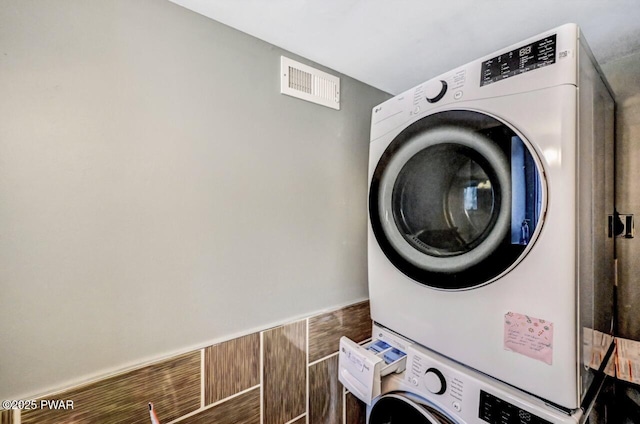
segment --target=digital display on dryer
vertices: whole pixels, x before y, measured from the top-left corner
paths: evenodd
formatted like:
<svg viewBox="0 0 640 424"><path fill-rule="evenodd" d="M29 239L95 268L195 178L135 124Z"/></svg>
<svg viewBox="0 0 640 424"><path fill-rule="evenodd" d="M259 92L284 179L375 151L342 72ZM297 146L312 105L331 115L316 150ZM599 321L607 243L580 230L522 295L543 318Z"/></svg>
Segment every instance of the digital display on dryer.
<svg viewBox="0 0 640 424"><path fill-rule="evenodd" d="M549 65L554 64L556 60L556 33L540 40L495 57L482 63L480 87L481 87L495 82Z"/></svg>
<svg viewBox="0 0 640 424"><path fill-rule="evenodd" d="M479 418L488 423L495 424L552 424L552 423L516 406L486 392L481 390L480 395Z"/></svg>

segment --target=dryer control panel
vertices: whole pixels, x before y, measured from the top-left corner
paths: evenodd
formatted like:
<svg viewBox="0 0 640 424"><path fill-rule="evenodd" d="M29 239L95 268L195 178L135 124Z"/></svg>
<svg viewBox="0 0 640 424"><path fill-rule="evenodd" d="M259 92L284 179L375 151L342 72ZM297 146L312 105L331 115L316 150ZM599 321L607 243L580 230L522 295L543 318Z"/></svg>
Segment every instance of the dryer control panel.
<svg viewBox="0 0 640 424"><path fill-rule="evenodd" d="M498 81L553 64L556 62L556 34L552 34L541 39L497 56L482 62L480 86L484 86Z"/></svg>

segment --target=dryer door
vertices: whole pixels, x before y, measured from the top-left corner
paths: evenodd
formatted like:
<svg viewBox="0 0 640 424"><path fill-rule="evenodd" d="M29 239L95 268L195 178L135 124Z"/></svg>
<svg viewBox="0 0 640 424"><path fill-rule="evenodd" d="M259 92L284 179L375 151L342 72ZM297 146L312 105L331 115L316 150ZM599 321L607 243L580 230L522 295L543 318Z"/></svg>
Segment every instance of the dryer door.
<svg viewBox="0 0 640 424"><path fill-rule="evenodd" d="M372 407L366 424L456 424L454 420L444 413L432 407L425 404L419 404L404 396L396 394L390 394L380 397Z"/></svg>
<svg viewBox="0 0 640 424"><path fill-rule="evenodd" d="M538 233L544 211L544 183L539 159L528 142L508 124L488 115L473 111L448 111L425 117L408 127L391 142L379 161L372 178L369 203L370 222L379 245L387 257L397 268L416 281L436 288L454 290L473 288L495 280L522 259Z"/></svg>

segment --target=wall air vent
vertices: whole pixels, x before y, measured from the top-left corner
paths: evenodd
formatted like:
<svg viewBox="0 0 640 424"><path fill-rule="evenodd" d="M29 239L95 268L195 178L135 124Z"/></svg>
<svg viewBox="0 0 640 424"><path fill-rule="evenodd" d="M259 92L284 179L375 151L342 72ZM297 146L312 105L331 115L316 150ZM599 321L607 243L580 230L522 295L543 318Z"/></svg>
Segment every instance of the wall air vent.
<svg viewBox="0 0 640 424"><path fill-rule="evenodd" d="M282 56L281 59L281 93L335 109L340 110L340 80L339 78L303 64Z"/></svg>

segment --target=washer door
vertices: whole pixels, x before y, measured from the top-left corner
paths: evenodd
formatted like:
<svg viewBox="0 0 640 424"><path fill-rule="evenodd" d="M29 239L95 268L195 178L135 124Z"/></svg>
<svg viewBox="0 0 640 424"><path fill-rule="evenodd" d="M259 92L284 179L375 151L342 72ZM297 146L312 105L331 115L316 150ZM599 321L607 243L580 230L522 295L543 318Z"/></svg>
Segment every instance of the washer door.
<svg viewBox="0 0 640 424"><path fill-rule="evenodd" d="M407 397L395 394L381 396L372 407L367 423L368 424L456 424L454 420L442 412L425 404L420 404L415 402Z"/></svg>
<svg viewBox="0 0 640 424"><path fill-rule="evenodd" d="M543 183L538 160L528 143L508 125L493 117L475 111L448 111L425 117L408 127L391 142L376 167L370 187L369 214L373 231L380 246L387 257L397 268L416 281L435 288L456 290L476 287L494 280L523 258L539 229L543 210Z"/></svg>

